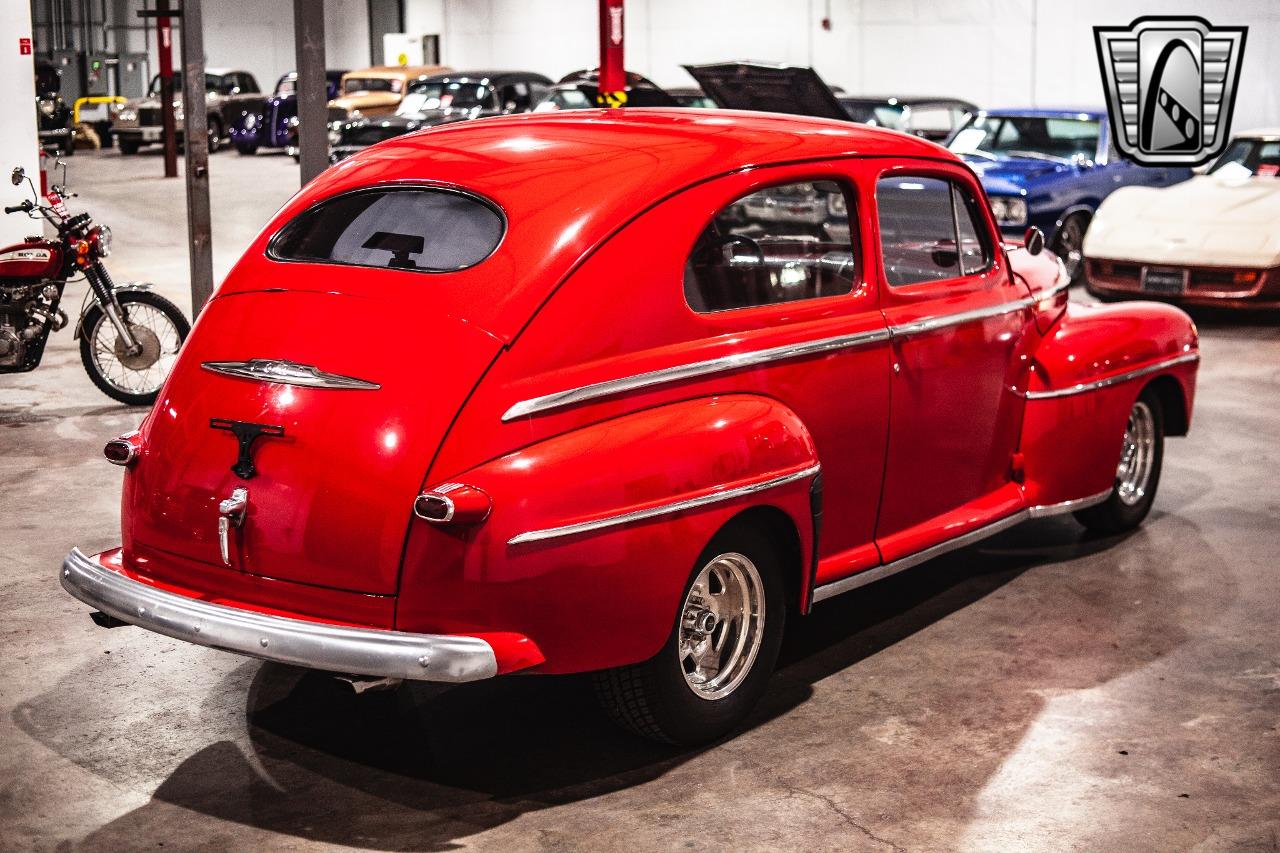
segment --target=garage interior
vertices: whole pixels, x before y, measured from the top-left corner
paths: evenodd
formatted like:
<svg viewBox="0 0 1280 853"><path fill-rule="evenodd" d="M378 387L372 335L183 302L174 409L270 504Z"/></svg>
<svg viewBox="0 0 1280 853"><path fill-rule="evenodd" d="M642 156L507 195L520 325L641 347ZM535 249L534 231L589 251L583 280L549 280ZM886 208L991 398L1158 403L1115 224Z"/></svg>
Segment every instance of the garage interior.
<svg viewBox="0 0 1280 853"><path fill-rule="evenodd" d="M102 460L103 442L137 428L148 409L109 401L87 379L70 328L52 336L39 369L0 377L0 539L5 555L0 636L0 847L16 850L916 850L1279 851L1280 835L1280 310L1186 306L1198 329L1202 359L1190 435L1168 443L1159 496L1143 527L1122 536L1091 536L1069 516L1034 520L827 603L789 629L765 698L733 735L703 748L661 747L616 729L594 705L586 676L506 677L456 687L409 681L394 691L359 694L329 675L204 648L130 627L103 631L58 584L57 567L73 544L92 554L120 544L120 471ZM985 107L1105 107L1092 27L1174 12L1250 28L1232 128L1280 127L1280 6L1268 0L1159 8L1133 0L959 2L626 0L626 67L667 88L694 86L683 65L744 58L811 69L848 94L958 96ZM386 48L418 50L417 64L535 70L553 80L601 62L599 3L587 0L313 0L324 29L323 66L343 70L384 64ZM178 145L177 177L165 178L163 145L130 156L85 142L66 161L72 211L88 210L115 233L109 265L116 282L148 282L192 319L193 268L184 154ZM0 0L5 32L32 32L35 56L62 64L62 99L140 97L159 66L153 3L141 0ZM299 165L281 149L242 156L230 149L208 154L208 266L215 286L301 183ZM293 4L202 0L204 65L249 71L266 93L297 64ZM40 174L32 125L0 137L1 166ZM0 88L5 114L28 120L30 77ZM353 344L379 330L367 317L352 328L313 331ZM71 281L62 302L69 311L90 296L85 282ZM180 68L181 19L174 17L174 67ZM1077 283L1072 302L1099 301Z"/></svg>

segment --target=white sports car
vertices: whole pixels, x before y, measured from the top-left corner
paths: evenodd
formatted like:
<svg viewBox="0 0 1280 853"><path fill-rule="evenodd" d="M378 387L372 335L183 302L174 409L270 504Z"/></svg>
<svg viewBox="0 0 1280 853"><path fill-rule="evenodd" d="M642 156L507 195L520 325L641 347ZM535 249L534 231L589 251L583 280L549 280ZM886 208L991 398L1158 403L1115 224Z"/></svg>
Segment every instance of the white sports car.
<svg viewBox="0 0 1280 853"><path fill-rule="evenodd" d="M1131 187L1116 190L1099 207L1084 240L1087 288L1099 298L1133 296L1164 298L1191 304L1268 308L1280 308L1280 128L1239 133L1218 160L1203 174L1169 188Z"/></svg>

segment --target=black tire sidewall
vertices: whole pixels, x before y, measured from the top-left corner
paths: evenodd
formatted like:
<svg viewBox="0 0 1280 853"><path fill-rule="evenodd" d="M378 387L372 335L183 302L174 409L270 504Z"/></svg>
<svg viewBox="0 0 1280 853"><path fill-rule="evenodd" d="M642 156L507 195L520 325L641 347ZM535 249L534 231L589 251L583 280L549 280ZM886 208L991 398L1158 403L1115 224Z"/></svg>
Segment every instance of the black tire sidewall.
<svg viewBox="0 0 1280 853"><path fill-rule="evenodd" d="M112 386L98 371L92 352L94 334L100 322L110 322L99 304L93 303L81 318L80 352L83 366L90 379L96 387L110 398L130 406L151 406L154 402L159 391L148 394L128 394ZM180 342L185 341L190 331L189 322L174 303L154 292L143 290L117 291L116 298L123 308L132 303L147 304L163 312L174 325L178 332Z"/></svg>
<svg viewBox="0 0 1280 853"><path fill-rule="evenodd" d="M1083 277L1084 272L1083 243L1089 222L1088 217L1082 213L1074 213L1067 217L1055 235L1051 251L1065 263L1070 259L1064 255L1067 250L1063 243L1063 232L1067 229L1069 224L1075 224L1079 229L1079 244L1075 249L1082 255L1072 278L1073 283L1079 282Z"/></svg>
<svg viewBox="0 0 1280 853"><path fill-rule="evenodd" d="M651 708L658 725L669 740L682 746L703 743L725 735L746 716L764 693L776 662L784 630L787 607L782 561L775 546L758 530L742 525L732 525L715 536L702 553L681 592L680 607L701 569L717 556L729 553L739 553L749 558L760 573L765 595L765 617L763 642L750 671L741 684L728 696L714 700L699 698L687 684L677 655L680 610L668 638L659 654L644 664L646 685L653 699Z"/></svg>

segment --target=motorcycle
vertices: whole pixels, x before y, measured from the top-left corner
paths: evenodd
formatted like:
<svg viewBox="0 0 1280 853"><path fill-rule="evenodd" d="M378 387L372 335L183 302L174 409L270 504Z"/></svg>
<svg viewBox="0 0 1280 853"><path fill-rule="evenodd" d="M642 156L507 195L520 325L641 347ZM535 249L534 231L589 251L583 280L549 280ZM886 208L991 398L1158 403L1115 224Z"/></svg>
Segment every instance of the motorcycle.
<svg viewBox="0 0 1280 853"><path fill-rule="evenodd" d="M40 364L49 334L67 327L68 315L58 307L67 283L82 274L89 287L79 313L74 336L79 339L82 363L92 382L109 397L129 405L152 405L191 327L176 305L140 284L116 285L102 262L111 250L111 230L105 225L95 224L88 213L70 215L65 200L76 195L66 188L66 163L60 160L63 184L52 186L42 198L21 166L13 169L10 182L17 187L26 181L34 198L4 209L5 214L25 213L31 219L44 219L56 230L57 238L27 237L22 243L0 248L0 374L32 371Z"/></svg>

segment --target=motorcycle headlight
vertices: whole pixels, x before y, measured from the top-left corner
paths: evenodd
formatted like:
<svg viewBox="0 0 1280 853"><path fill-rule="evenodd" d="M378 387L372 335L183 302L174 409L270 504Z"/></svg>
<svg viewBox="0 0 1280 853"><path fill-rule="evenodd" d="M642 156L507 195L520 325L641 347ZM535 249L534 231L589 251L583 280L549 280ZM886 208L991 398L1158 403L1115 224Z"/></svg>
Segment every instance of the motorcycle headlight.
<svg viewBox="0 0 1280 853"><path fill-rule="evenodd" d="M38 101L38 108L41 114L47 117L53 117L56 111L56 102L51 99L42 99Z"/></svg>
<svg viewBox="0 0 1280 853"><path fill-rule="evenodd" d="M1013 226L1024 225L1027 220L1027 206L1025 200L1020 198L993 196L991 200L991 207L998 224Z"/></svg>
<svg viewBox="0 0 1280 853"><path fill-rule="evenodd" d="M342 137L341 125L339 123L335 123L330 126L328 133L328 140L330 145L337 145L341 143Z"/></svg>
<svg viewBox="0 0 1280 853"><path fill-rule="evenodd" d="M97 225L90 231L88 236L91 248L95 250L99 257L106 257L110 255L112 244L112 233L109 227L102 225Z"/></svg>
<svg viewBox="0 0 1280 853"><path fill-rule="evenodd" d="M246 113L243 124L246 130L252 130L257 126L258 120L258 116L254 113Z"/></svg>

